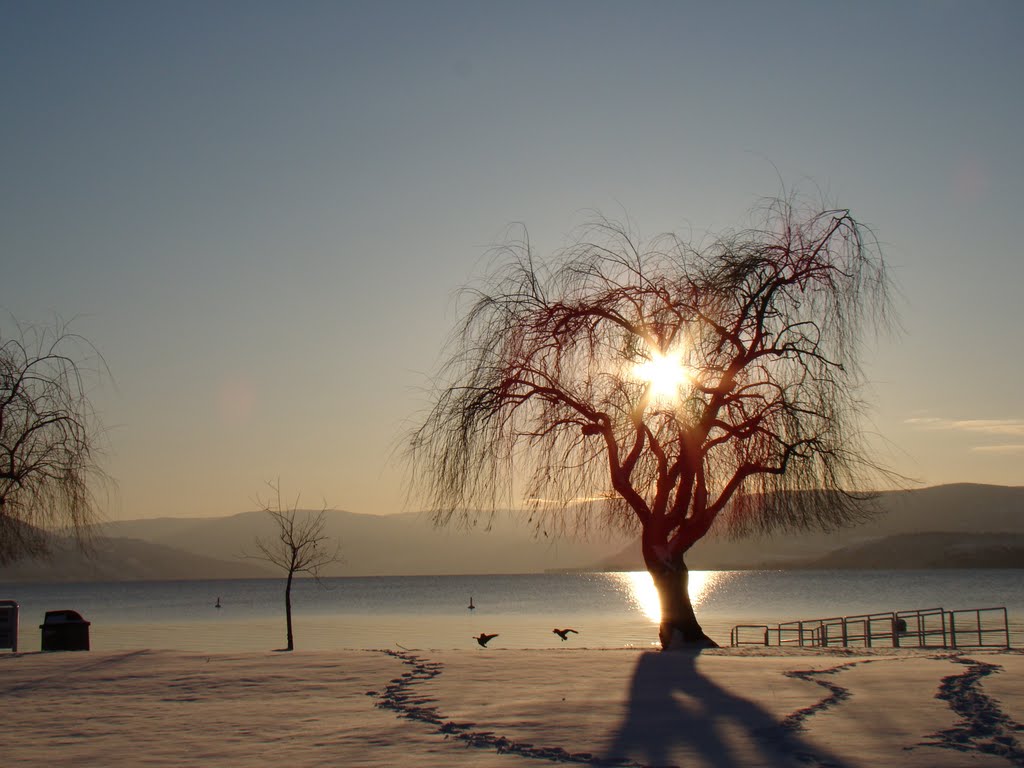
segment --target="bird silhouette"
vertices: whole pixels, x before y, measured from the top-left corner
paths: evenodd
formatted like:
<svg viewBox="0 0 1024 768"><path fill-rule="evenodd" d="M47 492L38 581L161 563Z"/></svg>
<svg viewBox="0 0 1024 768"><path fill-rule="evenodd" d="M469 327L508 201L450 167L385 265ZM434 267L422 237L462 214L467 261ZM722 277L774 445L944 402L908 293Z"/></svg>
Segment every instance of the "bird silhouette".
<svg viewBox="0 0 1024 768"><path fill-rule="evenodd" d="M499 635L495 634L491 634L481 633L479 636L474 638L478 643L481 647L485 647L488 642Z"/></svg>
<svg viewBox="0 0 1024 768"><path fill-rule="evenodd" d="M475 606L473 602L473 598L471 595L468 609L471 610L475 610Z"/></svg>
<svg viewBox="0 0 1024 768"><path fill-rule="evenodd" d="M562 629L558 629L556 628L551 631L556 634L560 637L562 641L566 641L568 633L579 634L576 630L570 628Z"/></svg>

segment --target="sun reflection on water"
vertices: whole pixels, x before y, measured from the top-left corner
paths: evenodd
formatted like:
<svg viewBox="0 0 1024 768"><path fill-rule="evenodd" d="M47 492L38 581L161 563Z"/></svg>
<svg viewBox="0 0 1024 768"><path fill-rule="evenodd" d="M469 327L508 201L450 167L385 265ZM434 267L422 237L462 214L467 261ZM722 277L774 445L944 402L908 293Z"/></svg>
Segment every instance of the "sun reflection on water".
<svg viewBox="0 0 1024 768"><path fill-rule="evenodd" d="M637 571L608 574L627 592L630 602L652 622L659 623L661 619L661 612L659 596L650 574L645 571ZM702 604L724 575L717 571L689 571L688 591L693 605L696 609Z"/></svg>

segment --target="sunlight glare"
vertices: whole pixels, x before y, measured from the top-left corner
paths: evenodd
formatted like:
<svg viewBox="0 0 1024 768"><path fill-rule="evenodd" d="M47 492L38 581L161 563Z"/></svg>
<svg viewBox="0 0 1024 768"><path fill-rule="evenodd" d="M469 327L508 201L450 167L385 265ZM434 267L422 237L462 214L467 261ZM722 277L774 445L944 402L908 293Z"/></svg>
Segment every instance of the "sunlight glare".
<svg viewBox="0 0 1024 768"><path fill-rule="evenodd" d="M616 574L622 584L628 591L631 602L650 620L655 623L660 623L661 617L660 599L651 575L646 571L636 571ZM715 582L718 571L689 571L688 591L694 608L700 605Z"/></svg>
<svg viewBox="0 0 1024 768"><path fill-rule="evenodd" d="M679 391L691 378L690 373L682 361L681 353L676 350L665 354L654 352L650 353L649 359L633 367L633 376L649 383L651 398L666 400L678 400L680 395Z"/></svg>

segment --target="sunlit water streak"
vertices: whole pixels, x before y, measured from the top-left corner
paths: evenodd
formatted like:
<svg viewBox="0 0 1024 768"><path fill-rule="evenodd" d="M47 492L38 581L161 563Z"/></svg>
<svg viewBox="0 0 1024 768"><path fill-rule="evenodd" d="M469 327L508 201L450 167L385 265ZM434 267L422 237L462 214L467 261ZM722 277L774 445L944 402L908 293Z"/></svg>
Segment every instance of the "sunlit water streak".
<svg viewBox="0 0 1024 768"><path fill-rule="evenodd" d="M488 648L651 647L657 645L658 597L648 573L643 572L421 577L328 578L320 589L312 581L298 581L293 592L296 645L298 649L323 650L346 648L478 648L472 638L482 632L500 634ZM90 632L93 649L161 648L215 652L276 649L284 646L283 579L47 585L0 585L0 599L15 599L21 604L21 651L37 650L44 611L71 607L92 622ZM691 573L690 592L698 616L708 634L726 645L732 625L879 611L937 607L952 609L1008 606L1014 646L1024 645L1024 581L1019 570L959 570L955 571L851 572L720 571ZM580 632L564 644L551 629L571 626ZM472 595L476 610L466 608Z"/></svg>
<svg viewBox="0 0 1024 768"><path fill-rule="evenodd" d="M628 602L633 609L638 610L654 624L660 623L661 613L660 599L650 574L643 571L605 574L610 578L619 581L626 595ZM688 592L695 609L699 610L715 587L729 578L732 572L712 571L691 571L689 575Z"/></svg>

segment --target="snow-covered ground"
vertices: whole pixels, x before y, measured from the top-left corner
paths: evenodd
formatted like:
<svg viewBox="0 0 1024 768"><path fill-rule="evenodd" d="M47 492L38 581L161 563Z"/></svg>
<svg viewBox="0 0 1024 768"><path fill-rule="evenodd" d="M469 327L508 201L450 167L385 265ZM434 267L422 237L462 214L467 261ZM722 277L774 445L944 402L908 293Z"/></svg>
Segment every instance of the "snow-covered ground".
<svg viewBox="0 0 1024 768"><path fill-rule="evenodd" d="M724 649L697 654L566 648L554 650L366 651L210 654L163 651L0 654L3 765L215 765L505 767L569 764L608 766L684 766L688 768L942 766L1024 766L1024 655L1019 651L800 650Z"/></svg>

